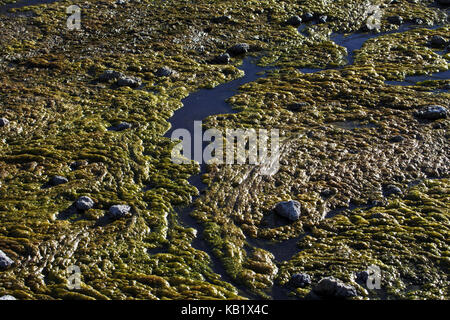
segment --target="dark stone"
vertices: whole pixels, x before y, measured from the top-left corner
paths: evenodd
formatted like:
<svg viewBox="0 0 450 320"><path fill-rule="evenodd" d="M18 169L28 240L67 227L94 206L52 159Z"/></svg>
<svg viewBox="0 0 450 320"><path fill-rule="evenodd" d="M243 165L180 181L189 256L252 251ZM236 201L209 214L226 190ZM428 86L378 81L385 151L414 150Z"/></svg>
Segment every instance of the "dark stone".
<svg viewBox="0 0 450 320"><path fill-rule="evenodd" d="M402 193L401 189L394 185L388 185L387 187L386 185L385 191L384 193L386 197L391 195L402 194Z"/></svg>
<svg viewBox="0 0 450 320"><path fill-rule="evenodd" d="M75 161L70 164L70 169L72 170L76 170L83 166L87 165L88 163L88 161L84 160L77 160L79 161Z"/></svg>
<svg viewBox="0 0 450 320"><path fill-rule="evenodd" d="M321 196L325 198L329 198L337 193L336 192L336 191L332 189L327 189L323 190L320 194Z"/></svg>
<svg viewBox="0 0 450 320"><path fill-rule="evenodd" d="M332 277L327 277L320 280L318 284L314 287L313 291L320 296L343 298L353 297L357 296L357 291L353 286L345 284L339 280Z"/></svg>
<svg viewBox="0 0 450 320"><path fill-rule="evenodd" d="M129 123L127 122L123 122L115 126L109 128L109 130L116 131L122 131L130 128L133 126Z"/></svg>
<svg viewBox="0 0 450 320"><path fill-rule="evenodd" d="M438 3L442 5L450 5L450 0L437 0Z"/></svg>
<svg viewBox="0 0 450 320"><path fill-rule="evenodd" d="M388 22L392 24L401 25L403 23L403 19L402 17L397 15L398 16L394 16L388 17Z"/></svg>
<svg viewBox="0 0 450 320"><path fill-rule="evenodd" d="M56 186L62 184L64 184L68 182L68 179L64 177L56 175L57 176L54 176L50 179L49 184L52 186Z"/></svg>
<svg viewBox="0 0 450 320"><path fill-rule="evenodd" d="M356 272L355 277L356 275L356 282L360 284L366 284L368 279L369 275L368 271L364 270L366 271Z"/></svg>
<svg viewBox="0 0 450 320"><path fill-rule="evenodd" d="M307 22L312 21L314 17L314 14L309 12L305 13L303 16L303 20Z"/></svg>
<svg viewBox="0 0 450 320"><path fill-rule="evenodd" d="M442 119L446 118L448 114L448 110L444 107L437 105L431 105L423 108L415 113L415 116L418 118L428 120L433 120Z"/></svg>
<svg viewBox="0 0 450 320"><path fill-rule="evenodd" d="M396 136L391 137L389 141L395 143L401 142L405 140L405 138L404 137L400 135L396 135Z"/></svg>
<svg viewBox="0 0 450 320"><path fill-rule="evenodd" d="M0 270L4 270L9 268L10 267L14 264L14 261L7 256L1 249L0 252Z"/></svg>
<svg viewBox="0 0 450 320"><path fill-rule="evenodd" d="M275 209L276 213L292 221L295 221L299 219L301 214L301 205L298 201L292 200L288 200L290 201L283 201L276 204Z"/></svg>
<svg viewBox="0 0 450 320"><path fill-rule="evenodd" d="M80 199L79 197L75 203L75 206L78 210L83 211L89 210L90 209L94 207L94 201L89 197L85 196L81 196Z"/></svg>
<svg viewBox="0 0 450 320"><path fill-rule="evenodd" d="M288 105L288 110L293 111L302 111L306 109L309 105L309 103L305 102L296 102Z"/></svg>
<svg viewBox="0 0 450 320"><path fill-rule="evenodd" d="M326 15L323 15L319 17L318 20L319 23L326 23L328 18Z"/></svg>
<svg viewBox="0 0 450 320"><path fill-rule="evenodd" d="M167 77L172 75L176 72L170 68L166 66L163 66L157 70L156 75L158 77Z"/></svg>
<svg viewBox="0 0 450 320"><path fill-rule="evenodd" d="M435 35L431 37L430 42L430 46L434 48L441 48L447 45L447 41L441 36L437 35Z"/></svg>
<svg viewBox="0 0 450 320"><path fill-rule="evenodd" d="M231 20L231 16L229 15L222 15L224 16L215 17L211 19L212 22L217 23L223 23L230 22Z"/></svg>
<svg viewBox="0 0 450 320"><path fill-rule="evenodd" d="M291 280L291 284L296 287L300 287L302 288L306 286L311 284L311 277L307 274L303 273L300 273L292 275Z"/></svg>
<svg viewBox="0 0 450 320"><path fill-rule="evenodd" d="M127 205L114 205L109 208L109 212L108 213L110 218L114 219L118 219L128 214L131 208Z"/></svg>
<svg viewBox="0 0 450 320"><path fill-rule="evenodd" d="M5 118L0 118L0 127L3 127L8 125L9 124L9 120L8 120Z"/></svg>
<svg viewBox="0 0 450 320"><path fill-rule="evenodd" d="M248 52L250 48L248 44L244 43L239 43L241 44L237 44L229 48L227 51L231 56L235 56L245 54Z"/></svg>
<svg viewBox="0 0 450 320"><path fill-rule="evenodd" d="M225 54L220 55L213 59L213 63L220 64L229 64L231 58L229 54L227 53L223 53Z"/></svg>
<svg viewBox="0 0 450 320"><path fill-rule="evenodd" d="M298 17L300 16L295 15L291 17L286 21L286 25L287 24L291 26L297 27L298 26L302 23L302 18Z"/></svg>

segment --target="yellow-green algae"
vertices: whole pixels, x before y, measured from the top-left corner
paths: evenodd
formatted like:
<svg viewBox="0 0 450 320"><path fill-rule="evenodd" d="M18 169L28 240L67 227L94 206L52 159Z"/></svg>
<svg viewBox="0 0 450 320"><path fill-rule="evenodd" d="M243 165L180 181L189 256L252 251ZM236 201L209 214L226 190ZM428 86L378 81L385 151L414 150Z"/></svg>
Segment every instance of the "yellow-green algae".
<svg viewBox="0 0 450 320"><path fill-rule="evenodd" d="M20 299L122 299L239 298L236 289L212 272L208 255L190 246L196 231L179 225L173 207L187 204L196 191L186 180L199 169L195 166L181 166L170 163L171 142L161 137L168 128L167 120L181 104L180 100L198 88L211 87L241 75L235 67L210 65L205 62L237 42L246 42L263 55L262 63L273 63L282 68L269 77L245 86L230 102L243 111L239 114L209 118L208 126L281 128L284 135L281 171L274 177L264 178L250 167L211 167L205 180L210 188L198 202L195 215L205 226L205 236L231 277L266 298L274 281L284 284L293 272L309 271L316 282L320 276L333 275L349 282L352 270L363 270L370 263L378 263L388 277L383 282L387 297L413 298L418 297L447 298L448 250L448 180L431 181L386 207L370 209L394 216L400 227L368 218L366 211L357 211L323 221L322 216L327 210L354 202L382 200L380 184L395 181L404 187L407 180L448 175L448 120L439 121L445 128L435 129L430 125L419 125L411 115L416 106L448 103L448 93L434 94L429 90L443 88L449 81L431 82L427 86L399 87L384 85L384 80L392 78L393 60L402 72L394 74L395 79L418 72L415 63L429 62L428 72L445 69L446 61L424 45L429 34L448 35L448 27L431 31L423 29L406 34L384 36L385 42L402 41L400 53L376 47L376 40L367 43L356 57L357 65L306 76L289 67L335 67L345 65L345 50L329 41L331 32L355 32L365 24L361 14L368 1L336 1L323 5L316 1L144 1L117 6L111 1L77 2L82 8L82 32L67 31L65 8L75 3L67 1L15 10L33 12L32 16L13 16L0 20L1 114L12 122L1 130L0 159L0 247L17 263L12 269L0 272L0 294L11 294ZM311 233L300 242L299 254L284 263L275 262L273 254L261 248L243 249L248 236L282 241L307 232ZM444 24L446 15L428 1L382 4L386 14L421 18L428 24ZM304 215L297 223L273 229L259 226L275 202L290 198L301 201ZM144 89L114 88L94 81L107 68L143 78ZM290 16L308 11L329 16L328 23L310 27L308 38L282 23ZM94 210L62 220L57 218L79 195L89 195L97 202ZM132 217L105 225L96 225L111 204L126 203L132 206ZM66 267L74 263L82 267L82 290L71 291L66 288ZM41 188L54 173L68 177L69 183L48 189ZM162 79L155 77L155 70L165 64L178 72L178 76ZM134 128L121 132L106 131L108 127L122 121L132 122ZM361 122L361 128L346 131L333 123L351 120ZM349 255L360 256L346 270L336 248ZM288 104L301 100L311 105L298 113L288 111ZM385 141L394 134L406 135L407 142L393 146ZM405 242L421 235L420 241L433 246L434 252ZM335 188L337 195L325 201L318 195L324 188ZM232 23L212 23L211 18L226 14L231 15ZM423 286L411 294L404 287L413 282ZM383 17L381 31L396 28ZM412 275L415 269L428 272L428 279ZM166 253L148 254L146 249L163 248ZM70 163L84 160L76 171L69 169ZM392 255L387 258L375 250L381 246ZM298 289L297 297L304 297L306 292ZM371 237L380 242L371 247ZM421 230L409 226L416 222Z"/></svg>

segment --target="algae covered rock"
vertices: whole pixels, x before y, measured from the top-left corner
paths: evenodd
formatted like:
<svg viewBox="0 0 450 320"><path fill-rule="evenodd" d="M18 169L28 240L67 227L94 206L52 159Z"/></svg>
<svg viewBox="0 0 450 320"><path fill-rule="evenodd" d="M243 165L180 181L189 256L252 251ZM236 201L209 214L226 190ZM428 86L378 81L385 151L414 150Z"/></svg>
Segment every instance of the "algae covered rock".
<svg viewBox="0 0 450 320"><path fill-rule="evenodd" d="M345 284L339 280L333 277L325 277L320 280L318 284L314 287L313 291L320 296L331 297L341 298L345 298L357 296L357 291L353 286Z"/></svg>

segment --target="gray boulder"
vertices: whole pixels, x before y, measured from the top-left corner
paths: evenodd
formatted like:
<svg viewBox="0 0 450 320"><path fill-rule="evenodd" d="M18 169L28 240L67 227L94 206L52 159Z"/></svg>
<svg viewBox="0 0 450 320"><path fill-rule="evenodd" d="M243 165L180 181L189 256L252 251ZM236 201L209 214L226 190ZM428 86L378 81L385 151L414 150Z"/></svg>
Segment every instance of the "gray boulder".
<svg viewBox="0 0 450 320"><path fill-rule="evenodd" d="M117 81L117 85L120 86L126 86L131 87L133 88L138 87L142 84L142 80L141 79L137 77L127 76L121 76Z"/></svg>
<svg viewBox="0 0 450 320"><path fill-rule="evenodd" d="M14 296L8 295L3 295L5 296L1 296L0 299L1 300L17 300Z"/></svg>
<svg viewBox="0 0 450 320"><path fill-rule="evenodd" d="M387 185L385 189L385 196L395 195L398 194L402 194L402 192L400 188L394 185Z"/></svg>
<svg viewBox="0 0 450 320"><path fill-rule="evenodd" d="M174 74L176 72L170 68L166 66L162 66L164 67L159 68L156 73L155 75L158 77L168 77Z"/></svg>
<svg viewBox="0 0 450 320"><path fill-rule="evenodd" d="M68 181L68 179L64 177L56 175L51 178L49 182L51 184L49 185L55 186L67 183Z"/></svg>
<svg viewBox="0 0 450 320"><path fill-rule="evenodd" d="M94 207L94 201L89 197L85 196L81 196L80 199L79 197L75 203L75 206L78 210L83 211L89 210L90 209Z"/></svg>
<svg viewBox="0 0 450 320"><path fill-rule="evenodd" d="M118 219L128 214L131 209L131 207L127 205L123 205L123 204L121 205L114 205L109 208L109 216L114 219Z"/></svg>
<svg viewBox="0 0 450 320"><path fill-rule="evenodd" d="M228 49L227 52L232 56L242 55L247 53L248 52L250 48L248 44L246 43L241 43L233 46Z"/></svg>
<svg viewBox="0 0 450 320"><path fill-rule="evenodd" d="M302 288L306 286L311 284L311 278L308 274L304 273L298 273L291 276L291 284L296 287L300 287Z"/></svg>
<svg viewBox="0 0 450 320"><path fill-rule="evenodd" d="M112 80L116 80L122 77L124 77L123 73L111 70L105 70L99 77L99 81L102 82L107 82Z"/></svg>
<svg viewBox="0 0 450 320"><path fill-rule="evenodd" d="M301 214L301 205L298 201L292 200L288 200L290 201L283 201L276 204L275 208L275 212L281 216L282 216L292 221L295 221L299 219Z"/></svg>
<svg viewBox="0 0 450 320"><path fill-rule="evenodd" d="M1 249L0 251L0 270L4 270L10 267L14 264L14 261L7 256Z"/></svg>
<svg viewBox="0 0 450 320"><path fill-rule="evenodd" d="M321 296L341 298L345 298L357 296L357 291L353 286L345 284L339 280L333 277L325 277L320 280L318 284L314 287L313 291L317 294Z"/></svg>
<svg viewBox="0 0 450 320"><path fill-rule="evenodd" d="M0 118L0 127L3 127L8 125L9 124L9 120L8 120L5 118Z"/></svg>
<svg viewBox="0 0 450 320"><path fill-rule="evenodd" d="M446 118L448 114L448 110L445 107L437 105L431 105L423 108L415 113L415 116L418 118L428 120L433 120L442 119Z"/></svg>

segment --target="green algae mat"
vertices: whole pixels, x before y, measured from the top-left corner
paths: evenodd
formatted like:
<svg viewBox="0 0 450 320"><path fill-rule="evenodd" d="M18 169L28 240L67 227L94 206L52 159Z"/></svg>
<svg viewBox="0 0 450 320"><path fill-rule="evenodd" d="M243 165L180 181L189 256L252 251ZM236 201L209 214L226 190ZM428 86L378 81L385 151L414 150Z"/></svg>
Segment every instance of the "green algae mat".
<svg viewBox="0 0 450 320"><path fill-rule="evenodd" d="M63 1L18 5L21 1L0 1L0 295L24 299L299 299L321 298L323 278L333 277L342 288L352 288L349 299L449 299L450 241L450 196L449 91L450 32L448 2L427 0L369 1L356 0L334 1L141 0ZM262 175L260 168L247 164L233 165L209 164L201 178L206 187L202 192L187 180L201 172L199 163L179 164L172 162L171 152L176 143L163 136L170 128L170 118L189 94L243 77L242 55L232 55L229 62L218 64L216 58L238 43L248 44L246 54L268 69L263 76L240 87L239 92L227 100L234 112L206 117L204 126L221 130L228 128L278 129L280 133L280 169L273 175ZM301 217L293 222L279 221L273 209L278 202L295 199L301 206ZM358 276L372 265L380 269L380 286L372 288ZM68 7L76 4L81 11L80 30L68 28ZM350 37L365 34L369 35L357 47L347 47L335 36ZM373 7L380 13L376 28L367 23ZM93 201L88 210L76 210L83 195ZM107 219L115 205L126 211L119 219ZM308 275L309 281L296 285L297 274ZM189 207L190 226L179 209ZM302 18L299 26L289 22L293 15Z"/></svg>

